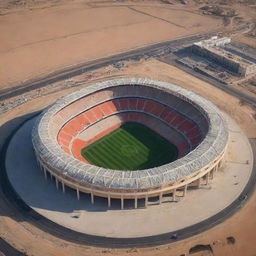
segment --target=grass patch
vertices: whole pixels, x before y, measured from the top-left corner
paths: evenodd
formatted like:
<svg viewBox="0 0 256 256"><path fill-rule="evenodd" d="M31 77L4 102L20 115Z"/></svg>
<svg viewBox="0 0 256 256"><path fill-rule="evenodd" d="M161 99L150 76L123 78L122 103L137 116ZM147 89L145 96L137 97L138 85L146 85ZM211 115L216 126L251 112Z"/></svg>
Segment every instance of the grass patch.
<svg viewBox="0 0 256 256"><path fill-rule="evenodd" d="M144 125L133 122L127 122L120 127L88 146L82 149L81 153L84 158L92 164L98 166L110 169L123 170L140 170L159 166L176 160L178 155L178 150L176 146L172 144L164 138Z"/></svg>

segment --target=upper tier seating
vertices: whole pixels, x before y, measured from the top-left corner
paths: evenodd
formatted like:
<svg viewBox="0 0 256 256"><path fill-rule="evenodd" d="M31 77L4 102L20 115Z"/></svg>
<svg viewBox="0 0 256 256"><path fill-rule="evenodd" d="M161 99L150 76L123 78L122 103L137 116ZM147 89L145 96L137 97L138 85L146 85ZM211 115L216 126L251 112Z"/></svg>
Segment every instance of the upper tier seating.
<svg viewBox="0 0 256 256"><path fill-rule="evenodd" d="M198 145L202 138L201 130L195 122L173 109L150 99L131 97L133 98L117 98L103 102L75 116L66 122L60 130L57 137L59 145L68 153L73 155L80 160L82 159L80 152L82 146L88 145L103 135L113 127L117 127L125 122L132 121L141 123L158 132L167 139L177 146L179 150L179 157L183 156ZM82 139L78 137L82 134L88 134ZM156 124L154 118L158 120ZM98 127L103 126L103 130ZM90 130L93 135L89 135Z"/></svg>

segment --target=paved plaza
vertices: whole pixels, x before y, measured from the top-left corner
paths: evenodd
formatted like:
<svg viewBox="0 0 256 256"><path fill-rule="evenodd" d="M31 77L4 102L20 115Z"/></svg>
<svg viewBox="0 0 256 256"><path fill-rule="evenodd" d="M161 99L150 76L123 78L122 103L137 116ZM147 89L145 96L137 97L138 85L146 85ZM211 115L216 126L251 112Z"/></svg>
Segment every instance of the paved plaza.
<svg viewBox="0 0 256 256"><path fill-rule="evenodd" d="M120 200L113 200L112 207L108 209L107 199L100 198L96 197L94 205L92 205L89 195L82 194L80 200L77 200L75 191L68 189L63 194L61 187L57 191L53 180L49 177L46 181L43 173L38 166L33 151L31 140L31 130L35 121L35 118L27 122L19 129L10 142L6 158L6 168L9 179L13 187L23 200L32 208L40 214L57 223L73 230L88 234L110 237L138 237L154 235L165 233L181 229L200 222L216 214L227 206L237 198L241 193L248 181L252 170L253 157L250 145L247 138L235 122L229 117L225 115L228 123L228 127L230 135L230 141L225 158L224 166L216 173L213 181L208 185L201 185L201 189L190 189L187 193L186 197L177 196L178 202L173 202L171 197L165 197L162 204L158 206L158 201L150 200L147 208L144 208L144 201L139 201L137 210L133 208L133 202L129 200L125 200L125 210L120 210Z"/></svg>

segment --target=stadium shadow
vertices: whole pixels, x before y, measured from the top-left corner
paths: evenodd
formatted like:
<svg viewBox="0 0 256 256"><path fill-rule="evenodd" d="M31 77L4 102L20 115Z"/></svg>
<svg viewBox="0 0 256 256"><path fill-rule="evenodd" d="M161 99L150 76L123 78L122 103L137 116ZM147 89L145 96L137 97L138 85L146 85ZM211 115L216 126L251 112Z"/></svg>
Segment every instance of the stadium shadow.
<svg viewBox="0 0 256 256"><path fill-rule="evenodd" d="M7 148L10 141L12 137L16 132L23 124L23 123L32 118L38 115L41 111L33 112L20 116L10 120L3 124L0 128L0 196L0 205L2 206L0 209L0 216L6 216L14 219L19 222L20 221L24 221L24 218L22 214L14 213L14 209L16 208L22 213L27 212L31 212L31 210L21 199L13 189L9 181L6 173L5 164L5 160Z"/></svg>
<svg viewBox="0 0 256 256"><path fill-rule="evenodd" d="M28 122L33 122L33 119L39 112L33 113L16 118L3 125L0 130L2 135L3 134L7 135L3 139L5 142L1 151L1 169L0 173L1 181L1 194L14 206L21 212L26 215L37 216L36 218L40 218L33 210L33 208L51 211L55 211L69 213L73 213L81 210L95 212L99 212L111 210L120 210L120 199L112 199L111 208L108 208L107 198L95 197L94 204L92 204L90 194L81 193L80 200L77 200L76 195L76 191L67 187L65 189L65 195L60 189L57 191L54 178L52 180L48 174L48 180L46 181L42 172L36 162L32 148L32 144L30 138L31 131L33 123L28 126L28 131L26 128L26 133L19 137L20 140L25 139L27 148L30 147L29 152L30 154L28 160L24 159L25 162L31 162L31 165L25 165L30 168L19 169L15 174L15 180L20 183L29 185L22 186L24 190L16 192L7 175L5 163L6 155L8 146L11 140L23 126L27 125ZM125 200L125 209L134 209L134 200ZM144 208L144 199L138 200L138 208ZM26 197L26 201L22 199ZM20 220L23 221L22 217Z"/></svg>

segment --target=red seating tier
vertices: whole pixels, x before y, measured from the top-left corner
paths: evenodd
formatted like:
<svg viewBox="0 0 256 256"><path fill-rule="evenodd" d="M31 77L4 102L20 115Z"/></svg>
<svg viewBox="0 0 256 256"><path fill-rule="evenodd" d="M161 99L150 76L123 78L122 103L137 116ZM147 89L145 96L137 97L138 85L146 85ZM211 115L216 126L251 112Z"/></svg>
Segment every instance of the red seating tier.
<svg viewBox="0 0 256 256"><path fill-rule="evenodd" d="M72 137L77 135L77 131L76 131L70 127L68 126L70 125L65 125L62 129L63 132L71 136Z"/></svg>
<svg viewBox="0 0 256 256"><path fill-rule="evenodd" d="M178 126L178 129L183 132L189 132L192 128L196 127L195 124L194 124L190 121L188 120L186 120Z"/></svg>
<svg viewBox="0 0 256 256"><path fill-rule="evenodd" d="M69 147L70 141L68 141L64 140L59 137L58 139L58 143L62 146L67 147Z"/></svg>
<svg viewBox="0 0 256 256"><path fill-rule="evenodd" d="M166 120L165 118L167 118L168 114L169 116L170 110L170 109L166 107L164 107L162 112L160 116L161 119Z"/></svg>
<svg viewBox="0 0 256 256"><path fill-rule="evenodd" d="M65 132L61 130L58 136L58 140L62 140L63 142L63 140L69 142L72 140L72 135L69 135L65 133Z"/></svg>
<svg viewBox="0 0 256 256"><path fill-rule="evenodd" d="M72 142L72 154L80 160L85 162L80 152L83 147L90 144L121 125L121 123L110 128L94 137L92 140L86 142L78 139L76 136L89 125L107 116L109 116L122 110L125 111L135 111L137 110L157 116L161 119L175 127L180 131L186 134L190 141L192 147L195 147L201 141L200 130L197 125L180 114L159 103L149 100L138 98L124 98L120 99L114 99L114 100L105 102L88 110L72 119L68 123L63 126L58 135L58 142L62 149L69 154L71 154L69 149ZM128 112L122 114L122 122L132 121L139 122L145 125L148 124L150 116L141 115L141 112ZM183 156L189 151L187 142L183 142L176 146L179 148L179 155Z"/></svg>
<svg viewBox="0 0 256 256"><path fill-rule="evenodd" d="M127 110L128 109L128 105L129 103L128 99L120 99L119 101L120 109L118 110Z"/></svg>
<svg viewBox="0 0 256 256"><path fill-rule="evenodd" d="M99 106L100 109L102 113L104 113L105 116L112 115L110 114L114 113L113 108L112 110L112 105L108 102L106 102L100 105Z"/></svg>
<svg viewBox="0 0 256 256"><path fill-rule="evenodd" d="M148 113L152 113L153 110L155 105L154 106L154 102L147 100L145 103L144 111Z"/></svg>
<svg viewBox="0 0 256 256"><path fill-rule="evenodd" d="M86 163L88 163L88 162L81 154L81 150L85 147L91 144L104 136L114 130L118 128L123 123L120 123L113 126L98 134L90 140L89 141L85 141L78 138L75 139L72 144L72 152L73 156L77 158L77 159Z"/></svg>
<svg viewBox="0 0 256 256"><path fill-rule="evenodd" d="M171 123L178 115L179 114L171 110L169 110L169 112L167 116L165 117L165 121L169 123L170 125Z"/></svg>
<svg viewBox="0 0 256 256"><path fill-rule="evenodd" d="M74 130L78 132L78 131L82 130L85 125L80 119L82 119L82 117L78 116L77 117L68 122L69 127Z"/></svg>
<svg viewBox="0 0 256 256"><path fill-rule="evenodd" d="M147 100L142 99L138 99L137 106L137 110L142 110L140 111L144 110L145 101Z"/></svg>
<svg viewBox="0 0 256 256"><path fill-rule="evenodd" d="M85 112L84 115L89 121L91 123L95 123L93 122L97 121L97 119L94 113L94 109L90 109L90 110Z"/></svg>
<svg viewBox="0 0 256 256"><path fill-rule="evenodd" d="M85 147L88 144L84 141L79 139L75 139L73 142L72 147L72 153L74 156L75 157L79 160L83 162L88 163L88 161L82 157L81 153L81 149Z"/></svg>
<svg viewBox="0 0 256 256"><path fill-rule="evenodd" d="M130 99L129 102L129 109L132 110L136 110L137 106L137 99Z"/></svg>
<svg viewBox="0 0 256 256"><path fill-rule="evenodd" d="M117 108L115 102L113 101L109 101L108 104L109 109L113 112L111 113L116 113L117 112Z"/></svg>
<svg viewBox="0 0 256 256"><path fill-rule="evenodd" d="M101 110L99 106L95 107L92 109L92 110L96 119L97 120L103 119L101 118L105 115L104 114Z"/></svg>
<svg viewBox="0 0 256 256"><path fill-rule="evenodd" d="M172 125L175 127L179 125L180 124L182 124L180 123L186 120L183 116L182 116L178 114L176 114L176 117L171 120L170 123Z"/></svg>
<svg viewBox="0 0 256 256"><path fill-rule="evenodd" d="M164 106L154 102L154 107L151 112L155 115L158 116L161 114L164 109Z"/></svg>
<svg viewBox="0 0 256 256"><path fill-rule="evenodd" d="M192 138L198 135L199 133L200 135L200 131L198 127L196 125L195 127L191 129L191 130L187 132L186 136L191 139Z"/></svg>

